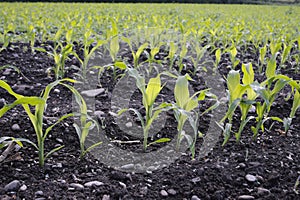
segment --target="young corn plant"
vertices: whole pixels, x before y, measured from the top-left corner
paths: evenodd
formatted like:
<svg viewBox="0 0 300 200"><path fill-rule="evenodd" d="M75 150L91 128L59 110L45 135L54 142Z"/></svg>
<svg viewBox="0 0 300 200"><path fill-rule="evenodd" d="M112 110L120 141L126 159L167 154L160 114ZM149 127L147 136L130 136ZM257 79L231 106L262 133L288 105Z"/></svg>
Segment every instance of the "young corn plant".
<svg viewBox="0 0 300 200"><path fill-rule="evenodd" d="M209 46L208 45L204 47L201 47L201 43L200 45L198 42L194 42L196 43L193 43L193 49L196 53L195 59L192 55L191 58L191 59L193 63L194 68L195 69L191 72L194 76L198 70L199 70L198 65L201 60L202 56L203 57L207 50ZM207 70L203 65L202 69L205 71L207 71Z"/></svg>
<svg viewBox="0 0 300 200"><path fill-rule="evenodd" d="M6 49L8 46L12 38L13 34L10 32L15 32L16 26L14 24L10 23L5 27L4 26L3 35L2 33L3 41L2 39L3 43L3 44L0 50L0 52ZM5 20L7 20L6 17Z"/></svg>
<svg viewBox="0 0 300 200"><path fill-rule="evenodd" d="M233 45L228 49L229 55L230 53L230 58L232 65L232 69L235 69L236 67L240 62L240 60L236 58L237 54L238 53L235 45Z"/></svg>
<svg viewBox="0 0 300 200"><path fill-rule="evenodd" d="M74 94L76 103L78 104L80 112L78 113L74 113L74 117L79 117L80 121L79 126L76 122L72 124L75 129L79 139L80 147L80 157L81 159L89 152L94 148L103 143L101 141L97 142L86 148L85 147L85 143L90 131L96 126L99 133L99 126L97 122L93 118L88 115L88 111L87 106L85 101L77 90L73 87L69 85L62 83L62 85L63 85L69 89Z"/></svg>
<svg viewBox="0 0 300 200"><path fill-rule="evenodd" d="M47 51L43 48L35 48L35 50L36 50L47 53L49 55L54 58L55 65L52 69L54 72L56 80L64 78L65 70L65 63L68 58L69 55L73 53L73 46L72 44L68 44L64 45L60 42L57 42L55 45L54 49L52 49L52 52L48 51Z"/></svg>
<svg viewBox="0 0 300 200"><path fill-rule="evenodd" d="M118 115L120 115L124 112L128 110L129 111L133 111L137 116L141 122L141 123L143 130L143 150L146 151L148 146L149 146L148 141L149 131L154 120L156 120L161 112L167 110L169 105L165 103L163 103L156 107L154 107L155 100L162 89L163 87L161 84L160 74L155 77L150 79L146 88L145 78L141 76L137 70L135 69L129 68L128 70L129 76L133 77L136 81L136 85L142 94L142 102L146 112L145 115L145 120L141 113L137 110L132 108L127 109L123 109L118 112ZM167 138L163 138L156 141L155 143L157 143L169 141Z"/></svg>
<svg viewBox="0 0 300 200"><path fill-rule="evenodd" d="M255 82L251 84L251 88L263 99L263 102L256 102L256 111L257 115L256 120L256 127L252 126L251 129L253 133L253 136L255 139L260 129L261 130L264 131L264 122L270 119L283 123L287 132L288 124L291 123L288 119L284 120L277 117L268 117L271 107L276 98L277 94L288 84L294 89L295 88L299 91L299 86L297 82L290 78L284 75L279 74L278 76L276 73L276 57L277 53L276 53L268 62L266 71L266 75L267 79L261 83ZM294 112L298 107L297 97L292 109L291 116L293 116Z"/></svg>
<svg viewBox="0 0 300 200"><path fill-rule="evenodd" d="M36 35L36 31L34 26L31 24L27 26L27 29L26 34L27 38L30 44L31 50L34 51L34 47Z"/></svg>
<svg viewBox="0 0 300 200"><path fill-rule="evenodd" d="M248 85L240 84L240 76L239 71L231 70L228 75L227 77L228 97L228 110L226 114L220 122L221 125L227 118L229 122L225 125L227 128L222 130L226 130L226 132L223 132L224 136L224 140L223 145L225 145L230 137L232 124L233 116L235 111L238 107L239 106L243 96L246 91L249 87ZM242 118L246 118L246 116L242 116Z"/></svg>
<svg viewBox="0 0 300 200"><path fill-rule="evenodd" d="M87 81L88 65L91 58L97 49L101 46L107 42L104 40L99 40L97 41L90 36L92 36L92 32L93 31L89 30L84 33L83 47L83 59L82 59L78 56L76 52L71 53L76 56L76 57L79 61L81 65L81 68L78 70L82 73L76 75L82 78L83 81ZM96 42L96 44L95 46L91 48L91 45Z"/></svg>
<svg viewBox="0 0 300 200"><path fill-rule="evenodd" d="M178 137L177 135L176 149L179 150L180 145L183 139L186 138L191 149L193 156L194 154L194 146L197 138L195 134L198 133L196 126L198 119L198 115L194 114L197 112L195 110L198 106L198 102L205 99L206 96L212 96L216 101L216 96L208 93L208 89L199 91L190 96L188 85L189 85L188 80L192 80L188 74L184 76L179 76L176 81L174 92L176 103L172 107L174 111L175 118L178 124L177 125ZM194 138L193 138L183 130L185 124L188 118L194 130ZM202 113L202 115L217 107L218 105L218 100L213 106L209 107L206 111Z"/></svg>
<svg viewBox="0 0 300 200"><path fill-rule="evenodd" d="M295 89L294 96L294 98L292 107L289 117L283 119L284 129L285 127L285 132L286 134L289 129L291 125L292 121L292 120L295 116L296 112L300 107L300 94L299 90Z"/></svg>
<svg viewBox="0 0 300 200"><path fill-rule="evenodd" d="M15 93L9 85L5 81L0 80L0 87L7 91L11 95L17 99L13 103L5 105L4 107L0 109L0 118L8 111L18 105L22 105L32 124L34 128L36 134L37 140L37 144L34 143L27 140L26 141L33 145L37 149L39 158L39 164L42 168L44 166L45 160L48 156L64 147L62 146L53 149L46 154L44 150L45 142L46 138L53 127L65 119L74 116L72 112L61 117L52 125L47 128L43 132L43 121L45 109L47 104L47 100L52 89L59 84L63 84L66 82L75 83L75 81L71 79L62 79L51 83L47 85L40 97L34 96L25 96ZM31 111L30 106L34 106L34 112ZM72 86L68 86L68 88L70 87Z"/></svg>
<svg viewBox="0 0 300 200"><path fill-rule="evenodd" d="M172 71L173 66L176 59L176 55L178 48L178 47L174 42L170 42L169 45L169 53L167 58L169 59L169 71Z"/></svg>
<svg viewBox="0 0 300 200"><path fill-rule="evenodd" d="M263 47L259 48L259 65L258 70L260 75L261 74L263 70L263 66L265 63L265 58L267 51L267 47L265 44Z"/></svg>
<svg viewBox="0 0 300 200"><path fill-rule="evenodd" d="M134 50L131 43L130 39L125 37L122 37L122 40L126 42L129 46L131 51L132 57L133 55L133 59L134 65L132 66L136 69L138 68L139 64L139 59L144 50L148 47L149 44L147 42L143 44L138 48L136 52Z"/></svg>
<svg viewBox="0 0 300 200"><path fill-rule="evenodd" d="M213 70L215 73L221 60L221 58L222 52L220 48L219 48L215 51L215 55L216 59L215 57L214 68Z"/></svg>

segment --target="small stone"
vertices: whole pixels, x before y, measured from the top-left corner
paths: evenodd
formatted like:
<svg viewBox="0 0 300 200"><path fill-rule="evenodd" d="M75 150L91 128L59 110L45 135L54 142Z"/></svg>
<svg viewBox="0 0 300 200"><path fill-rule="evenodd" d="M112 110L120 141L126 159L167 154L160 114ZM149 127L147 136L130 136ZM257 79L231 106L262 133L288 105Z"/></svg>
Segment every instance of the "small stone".
<svg viewBox="0 0 300 200"><path fill-rule="evenodd" d="M104 185L104 183L99 181L91 181L84 184L85 187L99 186Z"/></svg>
<svg viewBox="0 0 300 200"><path fill-rule="evenodd" d="M128 122L124 125L128 128L131 128L132 126L132 122Z"/></svg>
<svg viewBox="0 0 300 200"><path fill-rule="evenodd" d="M54 89L53 92L57 94L61 93L60 92L60 90L58 89Z"/></svg>
<svg viewBox="0 0 300 200"><path fill-rule="evenodd" d="M113 112L109 111L109 114L114 117L118 117L118 114L117 114Z"/></svg>
<svg viewBox="0 0 300 200"><path fill-rule="evenodd" d="M103 195L102 200L110 200L110 195Z"/></svg>
<svg viewBox="0 0 300 200"><path fill-rule="evenodd" d="M167 192L171 195L176 195L177 192L173 189L168 189Z"/></svg>
<svg viewBox="0 0 300 200"><path fill-rule="evenodd" d="M267 195L271 193L270 190L260 187L256 190L259 190L256 192L260 195Z"/></svg>
<svg viewBox="0 0 300 200"><path fill-rule="evenodd" d="M56 166L56 168L62 168L62 163L58 163L54 166Z"/></svg>
<svg viewBox="0 0 300 200"><path fill-rule="evenodd" d="M17 124L13 124L11 128L13 131L20 131L21 129L19 125Z"/></svg>
<svg viewBox="0 0 300 200"><path fill-rule="evenodd" d="M252 182L258 181L256 180L258 179L254 176L250 174L247 174L245 177L247 181Z"/></svg>
<svg viewBox="0 0 300 200"><path fill-rule="evenodd" d="M0 108L4 107L4 106L6 103L5 99L1 98L0 101Z"/></svg>
<svg viewBox="0 0 300 200"><path fill-rule="evenodd" d="M200 200L200 198L198 196L194 195L193 195L191 199L192 200Z"/></svg>
<svg viewBox="0 0 300 200"><path fill-rule="evenodd" d="M119 183L125 190L127 188L126 184L122 182L119 182Z"/></svg>
<svg viewBox="0 0 300 200"><path fill-rule="evenodd" d="M251 200L255 199L253 196L249 195L242 195L237 198L240 200Z"/></svg>
<svg viewBox="0 0 300 200"><path fill-rule="evenodd" d="M6 185L5 184L4 190L7 192L13 192L18 191L21 186L21 184L19 180L14 180L12 181Z"/></svg>
<svg viewBox="0 0 300 200"><path fill-rule="evenodd" d="M98 119L100 119L104 117L105 115L106 114L102 111L95 111L94 114Z"/></svg>
<svg viewBox="0 0 300 200"><path fill-rule="evenodd" d="M63 140L59 138L56 138L56 141L60 143L63 143Z"/></svg>
<svg viewBox="0 0 300 200"><path fill-rule="evenodd" d="M256 177L258 181L263 182L265 181L263 177L258 175Z"/></svg>
<svg viewBox="0 0 300 200"><path fill-rule="evenodd" d="M97 89L82 91L81 93L82 95L88 97L94 97L105 92L105 89L101 88Z"/></svg>
<svg viewBox="0 0 300 200"><path fill-rule="evenodd" d="M243 169L247 166L246 165L245 163L239 163L238 167L236 168L240 168Z"/></svg>
<svg viewBox="0 0 300 200"><path fill-rule="evenodd" d="M201 181L200 177L196 177L191 180L191 181L195 184Z"/></svg>
<svg viewBox="0 0 300 200"><path fill-rule="evenodd" d="M27 190L27 186L24 184L20 187L20 191L26 191Z"/></svg>
<svg viewBox="0 0 300 200"><path fill-rule="evenodd" d="M167 197L168 195L167 191L163 190L161 190L160 193L162 196Z"/></svg>
<svg viewBox="0 0 300 200"><path fill-rule="evenodd" d="M35 196L43 196L43 194L44 196L43 191L37 191L36 193L35 191Z"/></svg>
<svg viewBox="0 0 300 200"><path fill-rule="evenodd" d="M2 74L5 76L10 75L10 74L12 70L10 69L5 69L5 70Z"/></svg>
<svg viewBox="0 0 300 200"><path fill-rule="evenodd" d="M84 189L84 186L78 183L72 183L68 186L74 188L76 190L80 191Z"/></svg>
<svg viewBox="0 0 300 200"><path fill-rule="evenodd" d="M134 168L134 164L127 164L120 167L122 168L120 169L129 170Z"/></svg>
<svg viewBox="0 0 300 200"><path fill-rule="evenodd" d="M15 85L11 87L15 90L16 93L23 95L30 95L31 91L35 88L33 86L27 85Z"/></svg>
<svg viewBox="0 0 300 200"><path fill-rule="evenodd" d="M45 198L41 197L39 198L34 199L36 200L45 200Z"/></svg>

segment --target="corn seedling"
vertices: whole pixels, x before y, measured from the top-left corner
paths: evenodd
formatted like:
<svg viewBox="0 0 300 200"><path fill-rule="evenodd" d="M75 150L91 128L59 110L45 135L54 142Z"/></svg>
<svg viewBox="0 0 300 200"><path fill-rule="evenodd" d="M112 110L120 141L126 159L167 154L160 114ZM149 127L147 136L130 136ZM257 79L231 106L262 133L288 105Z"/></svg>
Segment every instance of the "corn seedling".
<svg viewBox="0 0 300 200"><path fill-rule="evenodd" d="M176 59L176 54L178 47L174 42L170 42L169 45L169 53L167 58L169 59L169 71L172 71L173 66Z"/></svg>
<svg viewBox="0 0 300 200"><path fill-rule="evenodd" d="M194 150L194 146L196 138L194 135L194 140L190 135L186 133L183 129L185 123L188 118L194 130L194 134L199 132L195 130L198 119L197 120L198 116L192 117L195 112L194 110L198 107L198 101L204 100L206 96L210 96L215 98L217 97L209 93L208 94L208 89L199 91L190 96L188 85L188 80L192 80L188 74L184 76L179 76L176 81L174 92L176 103L172 107L174 111L175 118L177 122L177 129L178 133L176 147L178 151L180 144L185 137L190 145L192 151ZM207 109L202 115L217 107L218 106L218 102Z"/></svg>
<svg viewBox="0 0 300 200"><path fill-rule="evenodd" d="M136 69L138 68L139 62L138 64L139 60L139 59L141 55L145 49L146 48L148 47L148 43L147 42L143 44L138 48L136 52L134 50L131 43L130 39L125 37L122 37L122 40L126 42L129 46L131 51L131 53L133 57L134 66L132 66Z"/></svg>
<svg viewBox="0 0 300 200"><path fill-rule="evenodd" d="M101 141L93 144L89 147L85 149L85 142L87 137L88 137L90 130L92 130L96 126L99 133L99 127L97 121L96 121L89 116L87 112L87 106L85 101L77 90L73 87L69 85L62 83L62 85L63 85L69 89L74 94L76 103L78 104L80 111L79 113L74 115L75 117L79 117L80 119L80 125L73 123L73 127L75 128L77 135L79 139L80 147L80 158L82 158L90 151L94 148L102 143Z"/></svg>
<svg viewBox="0 0 300 200"><path fill-rule="evenodd" d="M47 128L44 133L43 128L43 118L47 103L47 99L49 98L49 94L54 87L59 84L66 82L74 83L75 81L71 79L62 79L51 83L47 85L40 97L34 96L25 96L15 93L7 83L1 80L0 81L0 87L7 91L11 95L17 99L13 103L5 105L0 111L0 118L9 110L13 108L18 105L22 105L32 124L34 128L36 134L37 140L37 144L30 142L38 151L39 159L39 164L41 167L44 166L45 159L53 153L57 151L64 146L60 146L51 150L51 151L45 154L44 149L45 140L48 134L52 129L52 128L63 120L74 115L73 113L67 114L61 117L52 125ZM36 107L34 112L31 111L30 106ZM72 86L67 86L70 87Z"/></svg>
<svg viewBox="0 0 300 200"><path fill-rule="evenodd" d="M240 62L241 61L236 58L237 54L238 53L235 45L233 45L228 49L229 55L230 53L230 58L232 65L232 69L235 69L236 67Z"/></svg>
<svg viewBox="0 0 300 200"><path fill-rule="evenodd" d="M261 74L263 69L263 65L265 64L265 58L267 51L267 47L265 44L263 47L259 48L259 69L258 67L259 71L259 74Z"/></svg>
<svg viewBox="0 0 300 200"><path fill-rule="evenodd" d="M72 44L68 44L64 45L60 42L57 42L55 45L54 49L52 49L52 52L47 51L43 48L35 48L35 50L36 50L47 53L49 55L54 58L55 64L55 65L52 69L54 72L56 80L63 78L64 78L65 70L65 63L68 58L69 55L73 53L72 48L73 50L73 46Z"/></svg>
<svg viewBox="0 0 300 200"><path fill-rule="evenodd" d="M96 40L92 38L92 32L93 31L89 30L84 34L83 49L83 59L80 58L76 53L77 52L72 52L72 54L76 56L76 57L79 61L81 65L81 68L78 70L82 73L80 74L76 74L79 76L85 81L87 81L87 73L89 69L88 70L88 65L91 58L97 49L101 46L107 42L104 40L100 40L96 41ZM97 44L95 46L91 48L91 46L94 42L95 43Z"/></svg>
<svg viewBox="0 0 300 200"><path fill-rule="evenodd" d="M154 104L157 97L161 90L162 90L163 86L161 85L160 74L156 77L150 79L146 88L145 78L140 75L136 69L129 68L128 70L129 76L133 77L136 81L136 85L142 94L142 102L146 112L145 120L144 118L138 110L131 108L127 109L123 109L119 111L118 115L120 115L127 110L132 111L136 114L140 121L143 129L143 150L146 151L148 146L149 146L148 141L148 139L149 131L154 120L156 120L161 112L167 109L169 105L165 103L163 103L156 107L154 107ZM166 140L158 140L160 141L156 141L156 143L161 142Z"/></svg>
<svg viewBox="0 0 300 200"><path fill-rule="evenodd" d="M229 120L230 128L232 124L232 118L235 111L238 106L241 112L241 120L239 129L237 133L235 133L235 137L237 142L239 141L242 132L245 126L250 120L254 118L253 116L247 117L248 113L251 107L255 102L255 101L258 96L255 92L250 86L254 81L254 73L252 63L242 64L242 73L243 71L242 85L240 82L240 75L238 71L231 70L228 75L227 80L228 91L229 99L229 107L227 113L221 121L222 124L227 118ZM226 129L227 132L223 134L226 136L224 139L223 145L226 144L230 136L230 132Z"/></svg>

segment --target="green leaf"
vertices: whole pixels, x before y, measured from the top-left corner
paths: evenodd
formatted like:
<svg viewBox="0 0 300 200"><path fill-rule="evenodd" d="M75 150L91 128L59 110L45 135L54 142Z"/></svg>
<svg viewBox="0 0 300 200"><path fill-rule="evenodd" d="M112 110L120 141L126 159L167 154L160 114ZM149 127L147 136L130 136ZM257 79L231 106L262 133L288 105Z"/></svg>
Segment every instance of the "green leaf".
<svg viewBox="0 0 300 200"><path fill-rule="evenodd" d="M152 78L150 79L147 86L146 91L146 96L147 106L151 106L153 105L155 100L160 92L162 88L161 85L160 75L156 76L158 77Z"/></svg>
<svg viewBox="0 0 300 200"><path fill-rule="evenodd" d="M250 84L254 82L254 73L252 65L252 63L247 63L249 64L242 64L243 79L242 80L243 84L248 85L246 84Z"/></svg>
<svg viewBox="0 0 300 200"><path fill-rule="evenodd" d="M171 141L171 139L169 138L161 138L157 140L148 144L147 146L150 146L154 144L165 143Z"/></svg>
<svg viewBox="0 0 300 200"><path fill-rule="evenodd" d="M185 105L190 97L189 91L188 88L188 81L186 77L184 76L179 76L177 79L175 87L174 92L176 103L180 108L184 108Z"/></svg>
<svg viewBox="0 0 300 200"><path fill-rule="evenodd" d="M215 53L216 59L216 64L220 64L219 63L221 59L221 49L217 49Z"/></svg>
<svg viewBox="0 0 300 200"><path fill-rule="evenodd" d="M125 63L123 62L118 61L114 63L114 66L119 68L119 69L123 70L127 69L127 67Z"/></svg>
<svg viewBox="0 0 300 200"><path fill-rule="evenodd" d="M63 148L65 146L63 145L61 146L60 146L51 150L49 153L47 153L44 159L45 159L55 152L56 152Z"/></svg>
<svg viewBox="0 0 300 200"><path fill-rule="evenodd" d="M295 90L293 103L290 115L290 118L293 118L295 115L298 108L299 110L300 104L300 94L298 90Z"/></svg>
<svg viewBox="0 0 300 200"><path fill-rule="evenodd" d="M98 142L96 143L95 143L89 147L84 151L82 152L81 157L82 158L85 154L89 152L94 148L98 146L104 142Z"/></svg>
<svg viewBox="0 0 300 200"><path fill-rule="evenodd" d="M268 79L269 79L275 76L276 74L276 60L277 54L276 54L274 55L273 55L271 59L268 61L267 65L266 72L265 72Z"/></svg>

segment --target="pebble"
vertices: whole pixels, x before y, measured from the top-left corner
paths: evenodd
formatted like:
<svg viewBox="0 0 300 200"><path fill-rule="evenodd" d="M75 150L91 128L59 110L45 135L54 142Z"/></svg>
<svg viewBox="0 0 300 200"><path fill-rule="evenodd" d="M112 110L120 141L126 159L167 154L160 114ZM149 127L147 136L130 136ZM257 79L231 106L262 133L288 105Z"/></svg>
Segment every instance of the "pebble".
<svg viewBox="0 0 300 200"><path fill-rule="evenodd" d="M128 122L124 125L128 128L132 127L132 122Z"/></svg>
<svg viewBox="0 0 300 200"><path fill-rule="evenodd" d="M103 195L102 200L110 200L110 195Z"/></svg>
<svg viewBox="0 0 300 200"><path fill-rule="evenodd" d="M119 115L113 112L109 111L109 114L114 117L118 117Z"/></svg>
<svg viewBox="0 0 300 200"><path fill-rule="evenodd" d="M36 200L45 200L45 198L41 197L39 198L34 199Z"/></svg>
<svg viewBox="0 0 300 200"><path fill-rule="evenodd" d="M240 200L251 200L255 199L253 196L249 195L242 195L237 198Z"/></svg>
<svg viewBox="0 0 300 200"><path fill-rule="evenodd" d="M20 187L20 191L26 191L27 190L27 186L24 184Z"/></svg>
<svg viewBox="0 0 300 200"><path fill-rule="evenodd" d="M70 187L80 191L84 189L84 186L78 183L72 183L68 186Z"/></svg>
<svg viewBox="0 0 300 200"><path fill-rule="evenodd" d="M10 74L12 70L10 69L5 69L5 70L2 74L5 76L10 75Z"/></svg>
<svg viewBox="0 0 300 200"><path fill-rule="evenodd" d="M81 93L82 95L88 97L94 97L105 92L105 89L101 88L97 89L82 91Z"/></svg>
<svg viewBox="0 0 300 200"><path fill-rule="evenodd" d="M43 191L37 191L36 193L35 191L35 196L43 196L44 195Z"/></svg>
<svg viewBox="0 0 300 200"><path fill-rule="evenodd" d="M18 191L21 186L21 184L19 180L14 180L12 181L6 185L5 184L4 190L7 192Z"/></svg>
<svg viewBox="0 0 300 200"><path fill-rule="evenodd" d="M57 94L61 93L60 92L60 90L58 89L54 89L53 92Z"/></svg>
<svg viewBox="0 0 300 200"><path fill-rule="evenodd" d="M194 195L193 195L191 199L192 200L200 200L200 198L198 196Z"/></svg>
<svg viewBox="0 0 300 200"><path fill-rule="evenodd" d="M168 195L167 191L163 190L162 191L161 189L160 194L165 197L168 196Z"/></svg>
<svg viewBox="0 0 300 200"><path fill-rule="evenodd" d="M196 177L191 180L194 184L195 184L201 181L201 178L200 177Z"/></svg>
<svg viewBox="0 0 300 200"><path fill-rule="evenodd" d="M60 143L63 143L63 140L59 138L56 138L56 141Z"/></svg>
<svg viewBox="0 0 300 200"><path fill-rule="evenodd" d="M260 195L266 195L271 193L270 190L260 187L256 190L259 190L256 192Z"/></svg>
<svg viewBox="0 0 300 200"><path fill-rule="evenodd" d="M122 168L120 169L129 170L134 168L134 164L127 164L120 167Z"/></svg>
<svg viewBox="0 0 300 200"><path fill-rule="evenodd" d="M85 187L99 186L104 185L104 183L99 181L91 181L84 184Z"/></svg>
<svg viewBox="0 0 300 200"><path fill-rule="evenodd" d="M258 181L263 182L265 181L263 177L258 175L256 177Z"/></svg>
<svg viewBox="0 0 300 200"><path fill-rule="evenodd" d="M12 86L12 89L14 89L16 93L23 95L29 95L31 90L35 89L34 88L33 86L27 85L16 85Z"/></svg>
<svg viewBox="0 0 300 200"><path fill-rule="evenodd" d="M167 192L171 195L176 195L177 192L173 189L168 189Z"/></svg>
<svg viewBox="0 0 300 200"><path fill-rule="evenodd" d="M125 190L127 188L126 184L122 182L119 182L119 183Z"/></svg>
<svg viewBox="0 0 300 200"><path fill-rule="evenodd" d="M4 107L5 103L6 105L5 99L1 98L0 101L0 108Z"/></svg>
<svg viewBox="0 0 300 200"><path fill-rule="evenodd" d="M238 168L244 169L246 166L246 164L244 163L239 163Z"/></svg>
<svg viewBox="0 0 300 200"><path fill-rule="evenodd" d="M21 129L19 125L17 124L13 124L11 128L13 131L20 131Z"/></svg>
<svg viewBox="0 0 300 200"><path fill-rule="evenodd" d="M258 181L256 180L258 179L254 176L250 174L247 174L245 177L247 181L252 182Z"/></svg>
<svg viewBox="0 0 300 200"><path fill-rule="evenodd" d="M105 113L102 111L95 111L94 114L98 119L100 119L105 116Z"/></svg>

